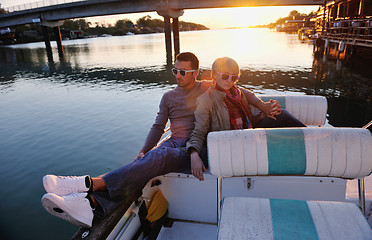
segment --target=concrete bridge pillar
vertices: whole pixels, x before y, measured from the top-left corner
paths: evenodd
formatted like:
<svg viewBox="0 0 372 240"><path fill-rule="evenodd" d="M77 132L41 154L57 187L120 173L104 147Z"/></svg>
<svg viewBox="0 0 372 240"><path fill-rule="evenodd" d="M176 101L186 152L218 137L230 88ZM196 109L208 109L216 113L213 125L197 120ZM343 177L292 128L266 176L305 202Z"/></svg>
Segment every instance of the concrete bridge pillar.
<svg viewBox="0 0 372 240"><path fill-rule="evenodd" d="M45 44L46 46L46 50L49 63L50 62L54 61L53 60L52 52L51 48L49 35L48 31L48 27L46 26L42 26L42 30Z"/></svg>
<svg viewBox="0 0 372 240"><path fill-rule="evenodd" d="M173 18L172 24L173 26L173 36L174 46L174 50L175 56L180 53L180 48L179 31L179 22L178 18Z"/></svg>
<svg viewBox="0 0 372 240"><path fill-rule="evenodd" d="M61 35L60 28L61 27L57 26L55 27L54 28L54 33L56 40L58 49L59 57L62 58L63 58L64 54L64 51L62 45L62 39Z"/></svg>
<svg viewBox="0 0 372 240"><path fill-rule="evenodd" d="M52 54L52 52L50 44L50 40L48 32L48 27L53 27L58 49L59 57L63 59L64 53L62 45L62 40L60 31L60 27L63 23L63 21L42 21L41 20L40 25L42 25L43 30L44 40L45 41L48 58L49 61L53 61Z"/></svg>
<svg viewBox="0 0 372 240"><path fill-rule="evenodd" d="M158 6L158 8L157 12L159 15L164 17L164 23L165 41L166 47L167 65L171 65L172 63L172 50L171 27L170 18L172 18L173 32L173 36L175 57L180 51L179 30L179 22L178 18L183 15L184 11L182 10L174 9L170 9L163 5L162 6Z"/></svg>
<svg viewBox="0 0 372 240"><path fill-rule="evenodd" d="M165 37L166 53L167 65L173 64L172 63L172 48L171 31L171 26L170 17L166 16L164 16L164 29Z"/></svg>

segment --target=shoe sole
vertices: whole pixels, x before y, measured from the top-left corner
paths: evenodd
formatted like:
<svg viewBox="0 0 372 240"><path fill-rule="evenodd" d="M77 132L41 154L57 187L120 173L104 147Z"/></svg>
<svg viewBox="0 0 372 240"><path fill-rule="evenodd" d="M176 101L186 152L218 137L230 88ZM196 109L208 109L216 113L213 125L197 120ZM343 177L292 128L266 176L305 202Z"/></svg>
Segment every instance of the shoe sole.
<svg viewBox="0 0 372 240"><path fill-rule="evenodd" d="M75 225L90 228L92 226L83 222L85 220L89 221L89 220L75 214L72 211L62 204L60 200L54 196L53 195L45 194L42 199L41 201L43 206L47 212L48 212L52 215L62 219L71 223Z"/></svg>

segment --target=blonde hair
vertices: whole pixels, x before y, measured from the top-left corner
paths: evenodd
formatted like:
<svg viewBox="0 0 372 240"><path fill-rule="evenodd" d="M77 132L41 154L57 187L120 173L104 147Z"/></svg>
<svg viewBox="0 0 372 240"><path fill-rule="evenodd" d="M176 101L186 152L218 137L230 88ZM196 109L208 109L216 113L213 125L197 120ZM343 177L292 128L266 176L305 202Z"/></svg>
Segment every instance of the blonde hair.
<svg viewBox="0 0 372 240"><path fill-rule="evenodd" d="M227 57L221 57L223 58L218 58L213 62L212 67L212 75L217 72L234 74L236 75L240 75L240 70L239 66L237 62L231 58Z"/></svg>

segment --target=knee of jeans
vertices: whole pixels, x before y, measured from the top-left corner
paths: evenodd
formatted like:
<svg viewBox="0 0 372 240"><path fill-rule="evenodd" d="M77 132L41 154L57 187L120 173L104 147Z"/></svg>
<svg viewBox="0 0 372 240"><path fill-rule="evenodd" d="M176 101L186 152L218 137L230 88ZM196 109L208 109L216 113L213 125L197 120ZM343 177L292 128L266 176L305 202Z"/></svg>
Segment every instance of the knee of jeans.
<svg viewBox="0 0 372 240"><path fill-rule="evenodd" d="M287 110L283 109L282 110L280 114L275 117L278 119L284 119L288 118L290 114L289 113Z"/></svg>

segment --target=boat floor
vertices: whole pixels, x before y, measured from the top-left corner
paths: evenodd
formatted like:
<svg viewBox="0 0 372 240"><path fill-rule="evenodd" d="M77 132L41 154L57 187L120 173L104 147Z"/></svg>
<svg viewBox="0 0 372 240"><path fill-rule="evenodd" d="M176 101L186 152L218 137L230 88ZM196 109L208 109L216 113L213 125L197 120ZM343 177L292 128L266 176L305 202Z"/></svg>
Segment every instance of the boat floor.
<svg viewBox="0 0 372 240"><path fill-rule="evenodd" d="M173 223L172 227L165 227L163 226L158 235L157 240L187 240L191 239L196 240L213 240L217 239L217 225L207 224L203 223L185 222L179 222L177 221Z"/></svg>

